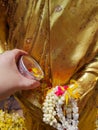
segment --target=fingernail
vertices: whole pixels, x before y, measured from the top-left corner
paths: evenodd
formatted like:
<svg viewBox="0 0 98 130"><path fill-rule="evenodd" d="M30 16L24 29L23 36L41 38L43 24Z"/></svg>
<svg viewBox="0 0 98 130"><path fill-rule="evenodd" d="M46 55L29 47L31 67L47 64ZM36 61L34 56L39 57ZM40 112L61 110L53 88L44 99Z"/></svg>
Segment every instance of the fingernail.
<svg viewBox="0 0 98 130"><path fill-rule="evenodd" d="M33 82L33 88L39 87L40 86L40 82L37 82L36 80L35 85Z"/></svg>

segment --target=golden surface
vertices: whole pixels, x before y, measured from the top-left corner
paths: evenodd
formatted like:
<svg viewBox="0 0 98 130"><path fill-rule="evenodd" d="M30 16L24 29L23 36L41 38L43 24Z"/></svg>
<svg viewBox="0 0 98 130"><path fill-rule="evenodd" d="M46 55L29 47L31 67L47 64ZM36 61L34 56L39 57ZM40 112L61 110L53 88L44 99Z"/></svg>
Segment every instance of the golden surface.
<svg viewBox="0 0 98 130"><path fill-rule="evenodd" d="M1 5L2 1L1 3L1 0L0 3L1 7L0 5L0 53L1 53L7 49L7 45L6 41L8 34L7 33L7 29L5 23L6 25L6 14L5 7Z"/></svg>
<svg viewBox="0 0 98 130"><path fill-rule="evenodd" d="M50 127L42 123L42 114L40 110L42 105L41 102L43 95L41 92L42 88L52 84L52 86L69 83L70 78L74 78L79 83L82 89L82 95L79 101L80 115L80 125L79 123L80 130L94 130L95 124L96 108L98 105L98 87L96 84L96 78L98 75L98 60L97 56L98 50L98 1L96 0L37 0L28 0L28 5L26 0L24 2L20 1L21 2L17 1L17 7L16 11L12 17L9 16L9 27L10 25L9 34L9 44L10 48L20 48L25 50L37 60L43 69L45 73L45 77L44 81L39 89L32 91L24 91L20 94L17 95L25 106L25 114L27 121L28 130L53 130ZM96 85L96 89L94 89ZM12 5L11 7L15 4Z"/></svg>

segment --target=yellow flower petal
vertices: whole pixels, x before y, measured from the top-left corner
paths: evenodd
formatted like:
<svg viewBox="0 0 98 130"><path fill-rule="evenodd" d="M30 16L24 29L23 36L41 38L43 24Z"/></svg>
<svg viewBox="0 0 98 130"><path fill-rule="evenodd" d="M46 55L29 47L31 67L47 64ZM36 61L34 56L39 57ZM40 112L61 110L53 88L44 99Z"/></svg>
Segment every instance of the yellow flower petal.
<svg viewBox="0 0 98 130"><path fill-rule="evenodd" d="M65 94L65 99L66 105L68 105L69 97L68 93Z"/></svg>

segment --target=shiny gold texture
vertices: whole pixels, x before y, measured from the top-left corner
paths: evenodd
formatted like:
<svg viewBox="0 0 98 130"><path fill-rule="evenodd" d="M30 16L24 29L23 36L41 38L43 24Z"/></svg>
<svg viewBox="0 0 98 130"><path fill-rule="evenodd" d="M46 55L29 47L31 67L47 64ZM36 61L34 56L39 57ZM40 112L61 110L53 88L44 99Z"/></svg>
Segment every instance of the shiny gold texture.
<svg viewBox="0 0 98 130"><path fill-rule="evenodd" d="M94 130L95 126L94 122L96 118L96 108L98 105L98 87L97 83L98 71L98 15L98 0L27 0L21 1L23 0L17 1L19 0L13 1L9 0L8 4L8 8L7 19L9 27L9 33L7 42L9 49L15 48L19 48L27 51L30 55L34 57L40 65L44 71L45 77L42 83L41 87L35 90L22 92L16 94L19 99L25 107L24 108L25 115L27 122L28 130L51 130L54 128L51 128L42 122L42 114L41 109L44 96L47 88L53 87L56 85L61 85L68 84L71 79L75 79L79 83L82 90L82 95L79 100L80 116L80 122L79 126L80 130Z"/></svg>

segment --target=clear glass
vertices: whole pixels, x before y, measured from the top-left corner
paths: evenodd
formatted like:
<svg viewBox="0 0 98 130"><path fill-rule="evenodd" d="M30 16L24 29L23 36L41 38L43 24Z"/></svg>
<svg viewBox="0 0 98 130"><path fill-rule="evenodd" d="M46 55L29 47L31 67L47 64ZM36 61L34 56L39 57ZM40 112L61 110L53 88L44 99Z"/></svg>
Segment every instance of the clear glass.
<svg viewBox="0 0 98 130"><path fill-rule="evenodd" d="M22 55L19 61L19 64L18 65L20 73L26 77L32 79L41 80L44 76L44 72L43 71L37 62L38 61L34 61L36 60L34 59L30 56L27 55L23 55L23 57Z"/></svg>

